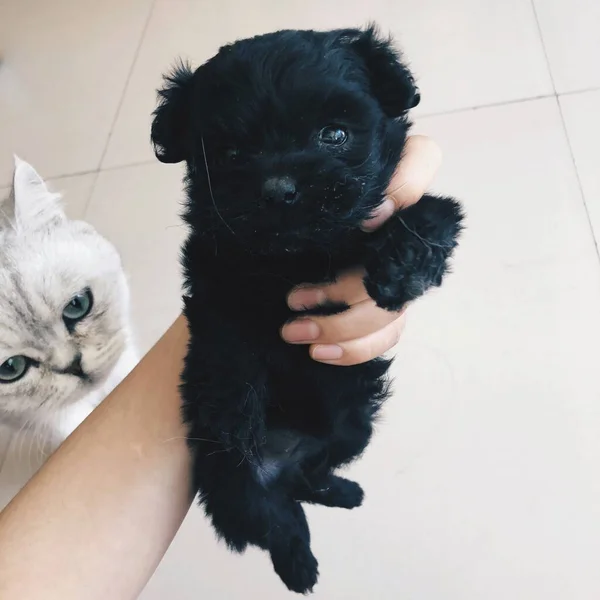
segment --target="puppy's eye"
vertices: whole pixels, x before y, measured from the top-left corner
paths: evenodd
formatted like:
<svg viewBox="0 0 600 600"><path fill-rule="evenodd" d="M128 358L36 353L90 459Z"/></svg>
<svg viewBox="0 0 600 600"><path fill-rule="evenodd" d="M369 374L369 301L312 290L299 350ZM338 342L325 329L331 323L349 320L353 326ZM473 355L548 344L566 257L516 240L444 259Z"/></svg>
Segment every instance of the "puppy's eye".
<svg viewBox="0 0 600 600"><path fill-rule="evenodd" d="M8 358L5 362L0 365L0 383L10 383L18 381L20 379L25 375L31 364L30 359L24 356L18 355Z"/></svg>
<svg viewBox="0 0 600 600"><path fill-rule="evenodd" d="M344 144L348 139L348 135L347 131L343 128L338 126L330 125L323 128L319 133L319 141L324 144L335 146L340 146Z"/></svg>

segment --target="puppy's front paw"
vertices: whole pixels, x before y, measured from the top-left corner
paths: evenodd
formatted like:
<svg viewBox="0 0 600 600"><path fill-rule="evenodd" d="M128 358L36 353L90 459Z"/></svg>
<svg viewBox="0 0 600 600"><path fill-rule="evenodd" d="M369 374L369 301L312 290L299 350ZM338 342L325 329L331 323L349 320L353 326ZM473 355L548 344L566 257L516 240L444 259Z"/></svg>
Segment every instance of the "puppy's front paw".
<svg viewBox="0 0 600 600"><path fill-rule="evenodd" d="M367 274L364 279L365 288L370 296L376 303L380 307L390 311L398 311L403 308L408 301L421 295L426 289L425 281L415 273L409 274L404 265L391 261L383 263L366 265Z"/></svg>
<svg viewBox="0 0 600 600"><path fill-rule="evenodd" d="M369 252L365 263L366 275L364 281L367 291L380 307L392 311L398 311L411 301L421 296L431 287L441 285L443 277L448 269L448 260L457 244L463 217L460 205L451 198L426 195L416 204L395 214L381 229L374 233L369 243Z"/></svg>

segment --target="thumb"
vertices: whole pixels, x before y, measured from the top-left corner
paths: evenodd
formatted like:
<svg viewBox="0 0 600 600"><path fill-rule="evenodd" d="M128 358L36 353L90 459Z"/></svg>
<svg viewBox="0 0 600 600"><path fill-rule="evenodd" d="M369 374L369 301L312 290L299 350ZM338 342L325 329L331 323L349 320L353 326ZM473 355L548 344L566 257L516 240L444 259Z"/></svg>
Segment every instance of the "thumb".
<svg viewBox="0 0 600 600"><path fill-rule="evenodd" d="M381 204L376 208L371 217L363 223L363 230L372 231L378 228L397 211L417 202L430 186L436 172L441 164L442 156L441 149L432 139L421 135L416 135L408 138L401 160L389 184L386 196Z"/></svg>

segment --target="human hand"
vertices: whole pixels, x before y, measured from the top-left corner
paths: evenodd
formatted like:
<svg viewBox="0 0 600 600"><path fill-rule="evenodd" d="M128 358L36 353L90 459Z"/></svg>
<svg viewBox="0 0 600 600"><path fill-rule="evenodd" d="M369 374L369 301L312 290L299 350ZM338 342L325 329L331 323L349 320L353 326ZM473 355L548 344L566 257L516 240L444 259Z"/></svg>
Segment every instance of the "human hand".
<svg viewBox="0 0 600 600"><path fill-rule="evenodd" d="M288 297L288 305L293 310L301 310L319 305L326 301L346 303L350 308L344 312L336 315L302 317L286 324L282 329L281 335L286 342L296 344L310 344L309 353L314 360L335 365L348 366L366 362L388 351L398 342L405 323L404 309L397 314L379 308L369 296L363 284L364 270L358 269L342 274L334 283L320 286L301 286L292 290ZM378 208L375 215L363 224L363 230L372 231L379 227L398 210L417 202L428 188L441 162L441 151L435 142L424 136L416 135L408 139L403 156L391 181L386 199Z"/></svg>

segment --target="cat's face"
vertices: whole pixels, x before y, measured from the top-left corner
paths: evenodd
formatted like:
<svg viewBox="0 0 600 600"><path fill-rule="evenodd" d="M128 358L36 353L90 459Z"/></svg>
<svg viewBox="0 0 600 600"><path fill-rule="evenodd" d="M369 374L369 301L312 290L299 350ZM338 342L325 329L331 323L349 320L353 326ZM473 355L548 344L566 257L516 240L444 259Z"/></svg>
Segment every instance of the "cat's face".
<svg viewBox="0 0 600 600"><path fill-rule="evenodd" d="M57 196L49 192L44 183L29 164L17 160L12 196L0 204L0 419L21 424L40 413L51 413L79 400L106 380L126 346L128 334L128 289L117 250L87 223L67 220L59 205Z"/></svg>

